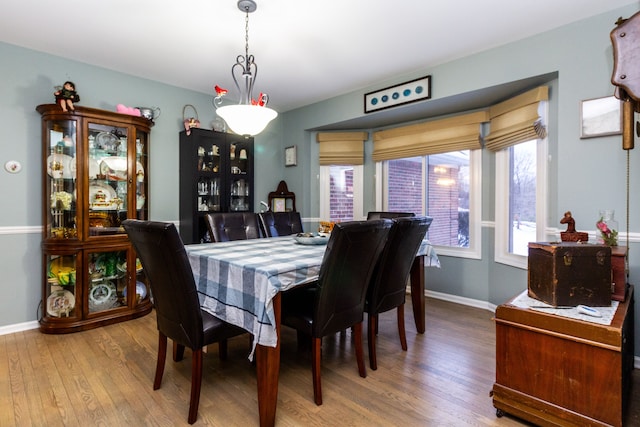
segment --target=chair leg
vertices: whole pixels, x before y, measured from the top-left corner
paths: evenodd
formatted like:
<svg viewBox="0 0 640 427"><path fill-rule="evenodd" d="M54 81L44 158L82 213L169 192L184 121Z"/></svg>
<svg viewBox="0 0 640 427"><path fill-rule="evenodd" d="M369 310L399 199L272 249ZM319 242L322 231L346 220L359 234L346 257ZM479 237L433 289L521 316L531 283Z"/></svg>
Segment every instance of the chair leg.
<svg viewBox="0 0 640 427"><path fill-rule="evenodd" d="M378 316L370 314L368 316L368 344L370 367L373 370L377 370L376 340L377 330Z"/></svg>
<svg viewBox="0 0 640 427"><path fill-rule="evenodd" d="M193 351L192 356L192 367L191 390L190 402L188 420L188 424L193 424L197 419L202 378L203 353L202 348Z"/></svg>
<svg viewBox="0 0 640 427"><path fill-rule="evenodd" d="M322 338L312 337L312 374L313 378L314 400L317 405L322 405L321 375L321 348Z"/></svg>
<svg viewBox="0 0 640 427"><path fill-rule="evenodd" d="M398 330L400 338L402 349L407 352L407 346L405 326L404 315L404 304L397 307L397 316Z"/></svg>
<svg viewBox="0 0 640 427"><path fill-rule="evenodd" d="M355 342L356 357L357 361L359 374L362 378L366 378L366 369L364 361L363 347L362 342L362 322L357 322L353 327Z"/></svg>
<svg viewBox="0 0 640 427"><path fill-rule="evenodd" d="M185 346L179 344L174 341L173 342L173 358L174 362L178 362L183 360L184 356Z"/></svg>
<svg viewBox="0 0 640 427"><path fill-rule="evenodd" d="M222 360L226 360L227 358L228 353L227 348L228 350L228 344L227 340L221 340L218 342L219 352L219 359Z"/></svg>
<svg viewBox="0 0 640 427"><path fill-rule="evenodd" d="M154 381L153 385L153 389L155 390L159 389L161 384L165 365L167 348L167 336L160 332L159 331L158 351L156 369Z"/></svg>

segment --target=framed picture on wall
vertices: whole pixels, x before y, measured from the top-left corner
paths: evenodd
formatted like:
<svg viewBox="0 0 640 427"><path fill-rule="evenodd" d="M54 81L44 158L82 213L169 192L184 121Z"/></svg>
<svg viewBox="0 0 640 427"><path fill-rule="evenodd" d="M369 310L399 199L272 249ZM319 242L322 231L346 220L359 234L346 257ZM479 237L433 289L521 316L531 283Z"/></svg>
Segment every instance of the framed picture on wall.
<svg viewBox="0 0 640 427"><path fill-rule="evenodd" d="M580 125L581 127L580 138L588 138L612 135L618 135L622 133L621 101L613 96L585 100L581 101L580 110Z"/></svg>
<svg viewBox="0 0 640 427"><path fill-rule="evenodd" d="M297 151L296 146L285 147L285 166L296 166L297 164Z"/></svg>

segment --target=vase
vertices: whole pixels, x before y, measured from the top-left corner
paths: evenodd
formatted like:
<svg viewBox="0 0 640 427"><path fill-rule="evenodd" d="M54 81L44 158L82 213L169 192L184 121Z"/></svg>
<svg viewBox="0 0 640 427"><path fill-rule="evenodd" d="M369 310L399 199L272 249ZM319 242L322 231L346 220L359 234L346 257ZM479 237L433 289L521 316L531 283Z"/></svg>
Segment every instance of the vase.
<svg viewBox="0 0 640 427"><path fill-rule="evenodd" d="M615 212L614 210L600 210L600 219L598 223L602 223L607 226L602 228L598 225L598 231L597 244L605 244L611 246L618 246L618 236L619 226L618 221L614 218Z"/></svg>

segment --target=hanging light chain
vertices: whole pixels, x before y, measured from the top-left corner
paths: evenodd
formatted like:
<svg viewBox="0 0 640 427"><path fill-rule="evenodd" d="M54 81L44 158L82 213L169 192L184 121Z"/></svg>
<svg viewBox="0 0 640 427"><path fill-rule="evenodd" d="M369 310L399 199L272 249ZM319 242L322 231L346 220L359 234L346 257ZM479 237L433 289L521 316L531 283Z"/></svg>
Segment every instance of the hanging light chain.
<svg viewBox="0 0 640 427"><path fill-rule="evenodd" d="M253 77L254 80L257 75L257 65L255 64L253 55L249 55L249 14L252 10L249 5L245 5L244 8L246 14L245 19L245 56L243 59L244 64L243 69L243 75ZM253 86L253 82L250 82L249 94L250 96Z"/></svg>
<svg viewBox="0 0 640 427"><path fill-rule="evenodd" d="M249 56L248 52L249 48L249 8L247 5L245 8L246 13L245 22L245 52L247 59Z"/></svg>

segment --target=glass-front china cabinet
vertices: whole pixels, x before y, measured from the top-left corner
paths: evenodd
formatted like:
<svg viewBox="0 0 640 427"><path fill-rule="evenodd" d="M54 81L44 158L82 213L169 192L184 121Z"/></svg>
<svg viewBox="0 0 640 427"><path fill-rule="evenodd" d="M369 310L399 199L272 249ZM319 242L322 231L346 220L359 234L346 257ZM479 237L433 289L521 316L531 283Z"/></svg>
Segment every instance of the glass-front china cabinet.
<svg viewBox="0 0 640 427"><path fill-rule="evenodd" d="M196 128L188 132L184 131L180 132L179 165L179 190L180 235L185 244L211 242L205 220L207 214L223 212L254 212L254 140L239 135Z"/></svg>
<svg viewBox="0 0 640 427"><path fill-rule="evenodd" d="M134 318L150 313L152 306L148 283L142 266L121 224L126 218L149 219L149 134L153 122L145 118L96 109L76 106L74 111L64 112L56 103L36 107L42 118L43 232L42 248L44 273L40 325L41 331L47 333L65 333L79 331Z"/></svg>

